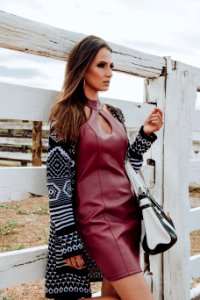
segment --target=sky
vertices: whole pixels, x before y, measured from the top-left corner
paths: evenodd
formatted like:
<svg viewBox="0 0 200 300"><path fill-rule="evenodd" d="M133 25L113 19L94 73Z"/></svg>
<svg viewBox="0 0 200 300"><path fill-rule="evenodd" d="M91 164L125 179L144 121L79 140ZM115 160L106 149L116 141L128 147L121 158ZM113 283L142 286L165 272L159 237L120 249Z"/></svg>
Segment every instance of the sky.
<svg viewBox="0 0 200 300"><path fill-rule="evenodd" d="M200 68L200 0L169 0L165 1L161 0L55 0L0 0L0 10L53 26L71 31L97 35L108 41L123 45L144 52L160 56L171 56L171 58ZM3 49L0 48L0 81L58 90L62 87L65 66L65 62ZM113 77L109 92L104 93L103 96L139 102L143 100L143 80L139 78L122 74L116 73ZM198 104L200 107L200 96L198 92Z"/></svg>

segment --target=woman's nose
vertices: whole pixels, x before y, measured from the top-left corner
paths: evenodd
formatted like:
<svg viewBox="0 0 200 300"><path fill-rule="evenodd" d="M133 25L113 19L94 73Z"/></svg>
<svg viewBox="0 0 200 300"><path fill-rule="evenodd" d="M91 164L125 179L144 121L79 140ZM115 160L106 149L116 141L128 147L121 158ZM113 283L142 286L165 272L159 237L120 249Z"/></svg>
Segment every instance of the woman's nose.
<svg viewBox="0 0 200 300"><path fill-rule="evenodd" d="M112 77L113 73L112 69L110 68L109 68L106 73L107 78L108 77Z"/></svg>

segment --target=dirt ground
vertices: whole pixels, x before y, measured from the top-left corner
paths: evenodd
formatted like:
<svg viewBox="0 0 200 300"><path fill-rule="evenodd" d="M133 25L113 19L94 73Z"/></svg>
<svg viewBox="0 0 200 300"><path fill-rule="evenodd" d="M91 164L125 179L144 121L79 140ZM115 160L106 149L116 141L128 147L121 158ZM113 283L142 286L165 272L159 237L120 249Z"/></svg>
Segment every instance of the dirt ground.
<svg viewBox="0 0 200 300"><path fill-rule="evenodd" d="M7 202L0 202L0 252L3 252L22 249L47 244L49 231L49 218L48 201L47 197L32 197L26 200ZM24 284L5 289L0 289L0 300L41 300L48 299L44 297L44 280L42 280L29 284ZM99 291L101 287L101 283L92 283L92 291L95 292Z"/></svg>
<svg viewBox="0 0 200 300"><path fill-rule="evenodd" d="M35 246L47 244L48 238L49 219L48 202L47 197L32 197L25 200L0 203L0 251L3 252L22 249ZM14 287L0 290L0 300L42 300L46 299L44 296L44 280L39 281L31 284L26 284L15 286ZM190 234L191 240L191 256L200 253L200 231L196 231ZM200 192L191 192L191 207L195 207L200 206ZM92 288L93 292L100 290L101 283L93 283ZM200 282L200 279L195 282Z"/></svg>

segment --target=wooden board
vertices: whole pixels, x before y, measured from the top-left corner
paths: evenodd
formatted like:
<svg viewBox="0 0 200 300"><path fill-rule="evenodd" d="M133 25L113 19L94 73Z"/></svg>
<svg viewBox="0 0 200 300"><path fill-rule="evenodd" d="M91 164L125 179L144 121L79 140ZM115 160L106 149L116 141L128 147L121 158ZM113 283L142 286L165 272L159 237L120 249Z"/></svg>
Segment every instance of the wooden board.
<svg viewBox="0 0 200 300"><path fill-rule="evenodd" d="M13 119L39 121L47 121L50 113L50 109L58 93L58 91L49 90L45 89L28 87L15 85L14 84L0 83L0 95L4 95L0 99L0 119ZM132 127L139 128L142 124L144 120L148 115L153 108L153 105L140 103L141 104L134 103L129 101L125 101L116 99L104 98L102 96L102 102L114 105L122 109L126 119L126 127Z"/></svg>
<svg viewBox="0 0 200 300"><path fill-rule="evenodd" d="M31 193L38 195L47 195L46 178L46 166L40 167L0 167L0 180L1 184L0 193L0 202L25 199L29 197ZM153 179L154 173L154 168L151 166L143 166L142 171L147 183L147 185L151 185Z"/></svg>
<svg viewBox="0 0 200 300"><path fill-rule="evenodd" d="M47 258L47 246L41 246L20 250L2 253L0 253L0 288L4 288L19 284L33 282L44 278Z"/></svg>
<svg viewBox="0 0 200 300"><path fill-rule="evenodd" d="M32 160L32 154L30 153L15 152L1 151L0 152L0 159L4 160L21 161L31 162ZM48 154L44 153L42 155L42 161L45 162L46 160L47 155Z"/></svg>
<svg viewBox="0 0 200 300"><path fill-rule="evenodd" d="M9 287L13 285L17 285L25 283L30 283L44 278L47 260L47 246L37 246L39 247L34 247L21 250L13 251L4 253L0 253L0 287L1 289ZM100 296L100 292L93 293L93 297Z"/></svg>
<svg viewBox="0 0 200 300"><path fill-rule="evenodd" d="M194 144L197 143L195 144L200 144L200 131L193 131L192 134L192 140ZM200 124L200 121L199 122Z"/></svg>
<svg viewBox="0 0 200 300"><path fill-rule="evenodd" d="M7 145L11 145L22 146L22 145L31 147L32 145L32 138L28 138L14 137L0 137L0 145L6 144ZM43 137L42 142L42 146L47 147L48 147L48 139L44 139Z"/></svg>
<svg viewBox="0 0 200 300"><path fill-rule="evenodd" d="M190 210L189 217L189 231L191 231L200 230L200 207L196 207L198 208L194 208Z"/></svg>
<svg viewBox="0 0 200 300"><path fill-rule="evenodd" d="M33 126L33 123L31 122L27 122L29 123L25 122L23 123L22 121L10 122L4 122L6 121L2 122L0 120L0 129L5 129L22 130L32 130ZM49 125L45 124L42 124L42 130L44 130L48 131L49 129Z"/></svg>
<svg viewBox="0 0 200 300"><path fill-rule="evenodd" d="M48 90L17 85L4 83L0 83L0 119L15 119L19 120L42 121L47 121L50 113L50 108L56 97L59 91Z"/></svg>
<svg viewBox="0 0 200 300"><path fill-rule="evenodd" d="M116 99L106 98L102 97L102 102L110 104L121 109L125 117L126 125L126 127L133 128L137 131L141 126L150 113L154 108L154 105L146 103L136 103L128 101Z"/></svg>
<svg viewBox="0 0 200 300"><path fill-rule="evenodd" d="M164 136L164 209L170 212L172 218L175 224L178 236L178 241L175 246L164 254L164 300L188 300L190 296L190 276L189 272L190 268L189 261L190 251L189 228L188 229L190 205L188 193L189 173L189 161L191 145L191 139L192 129L191 120L195 105L196 91L196 87L192 80L192 76L189 72L176 70L168 74L166 85L167 89L166 94L165 127Z"/></svg>
<svg viewBox="0 0 200 300"><path fill-rule="evenodd" d="M198 285L195 284L195 287L193 287L190 291L190 299L195 300L196 299L197 300L200 295L200 284L196 284Z"/></svg>
<svg viewBox="0 0 200 300"><path fill-rule="evenodd" d="M163 129L156 133L157 139L145 156L147 156L152 159L155 163L154 172L154 183L151 187L151 192L155 197L160 204L164 203L163 202ZM159 78L146 80L145 85L145 100L148 102L155 104L150 106L153 108L156 104L164 113L165 107L164 108L165 100L165 80L164 76ZM162 255L158 255L149 257L150 263L150 271L152 272L153 284L153 292L155 300L159 300L162 298L163 288L163 272L162 259Z"/></svg>
<svg viewBox="0 0 200 300"><path fill-rule="evenodd" d="M0 38L0 47L21 51L37 55L49 57L61 60L66 60L67 55L75 43L84 37L83 34L72 32L66 30L60 29L44 24L36 22L1 11L0 12L0 29L1 33ZM147 78L154 78L159 76L162 72L166 64L165 58L141 52L112 43L109 43L113 50L113 55L115 70Z"/></svg>
<svg viewBox="0 0 200 300"><path fill-rule="evenodd" d="M0 180L1 184L0 193L0 202L16 200L27 199L31 193L38 195L47 195L46 178L46 166L40 167L0 167Z"/></svg>
<svg viewBox="0 0 200 300"><path fill-rule="evenodd" d="M191 276L194 280L194 278L199 278L200 276L200 254L196 255L195 255L191 257L190 258L191 274Z"/></svg>
<svg viewBox="0 0 200 300"><path fill-rule="evenodd" d="M189 182L194 183L200 183L200 159L192 159L190 160L189 169Z"/></svg>
<svg viewBox="0 0 200 300"><path fill-rule="evenodd" d="M193 130L194 131L200 132L200 110L198 109L199 110L195 110L193 114L192 120L192 124Z"/></svg>

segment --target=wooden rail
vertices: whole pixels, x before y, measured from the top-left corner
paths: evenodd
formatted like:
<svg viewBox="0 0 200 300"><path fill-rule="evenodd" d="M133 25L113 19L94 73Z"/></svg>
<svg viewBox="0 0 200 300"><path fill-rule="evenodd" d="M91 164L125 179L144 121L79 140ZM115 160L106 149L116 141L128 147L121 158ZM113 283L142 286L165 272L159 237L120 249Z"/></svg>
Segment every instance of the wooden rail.
<svg viewBox="0 0 200 300"><path fill-rule="evenodd" d="M39 23L1 11L0 12L0 26L1 30L0 41L0 47L24 52L61 60L66 60L68 53L78 40L84 37L84 35L52 27L45 24ZM146 78L154 78L160 76L166 66L166 60L162 57L157 56L137 51L113 43L109 43L113 49L113 56L115 63L115 70L135 75Z"/></svg>
<svg viewBox="0 0 200 300"><path fill-rule="evenodd" d="M6 287L10 285L10 279L12 278L13 285L32 282L40 279L44 278L44 272L46 263L47 253L47 246L36 247L15 251L8 252L4 253L0 253L0 287Z"/></svg>
<svg viewBox="0 0 200 300"><path fill-rule="evenodd" d="M9 145L14 146L14 145L18 146L22 146L22 145L31 147L32 145L32 138L28 138L14 137L0 137L0 145ZM48 140L44 138L41 138L43 147L48 147Z"/></svg>

